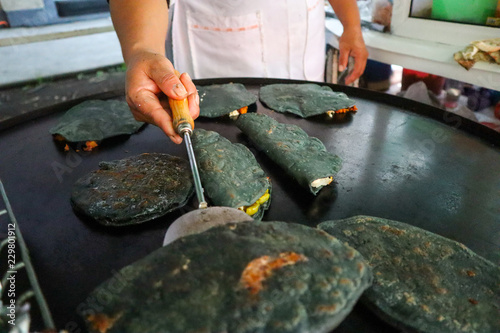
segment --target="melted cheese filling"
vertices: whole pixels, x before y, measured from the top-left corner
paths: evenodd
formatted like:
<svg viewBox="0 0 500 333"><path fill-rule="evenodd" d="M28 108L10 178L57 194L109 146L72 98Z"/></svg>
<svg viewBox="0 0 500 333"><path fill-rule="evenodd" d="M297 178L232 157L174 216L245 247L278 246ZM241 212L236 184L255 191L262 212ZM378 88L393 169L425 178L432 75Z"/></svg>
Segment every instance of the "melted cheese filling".
<svg viewBox="0 0 500 333"><path fill-rule="evenodd" d="M311 184L311 187L316 188L321 186L325 186L330 184L333 180L333 177L325 177L327 178L322 178L314 180Z"/></svg>
<svg viewBox="0 0 500 333"><path fill-rule="evenodd" d="M474 55L480 50L475 46L472 46L472 48L467 48L466 51L463 52L463 57L467 60L473 60Z"/></svg>
<svg viewBox="0 0 500 333"><path fill-rule="evenodd" d="M235 110L231 112L230 111L229 116L232 120L233 118L233 120L238 118L240 114L238 111L239 110Z"/></svg>
<svg viewBox="0 0 500 333"><path fill-rule="evenodd" d="M230 119L234 120L238 118L240 114L243 114L247 113L248 109L248 106L245 106L237 110L235 110L229 113L229 115Z"/></svg>

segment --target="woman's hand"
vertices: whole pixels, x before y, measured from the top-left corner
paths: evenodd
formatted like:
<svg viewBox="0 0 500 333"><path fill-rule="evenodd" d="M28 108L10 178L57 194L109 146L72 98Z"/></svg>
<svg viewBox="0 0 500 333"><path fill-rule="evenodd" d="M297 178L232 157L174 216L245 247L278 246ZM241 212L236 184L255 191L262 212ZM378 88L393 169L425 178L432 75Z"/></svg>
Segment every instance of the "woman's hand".
<svg viewBox="0 0 500 333"><path fill-rule="evenodd" d="M178 135L173 127L172 116L167 97L180 100L186 98L188 99L189 111L192 118L195 119L199 116L199 97L195 86L188 74L184 73L178 78L175 73L172 63L163 55L153 51L143 50L132 55L127 63L126 84L126 100L135 119L139 121L143 121L160 127L174 143L179 144L182 142L182 138Z"/></svg>

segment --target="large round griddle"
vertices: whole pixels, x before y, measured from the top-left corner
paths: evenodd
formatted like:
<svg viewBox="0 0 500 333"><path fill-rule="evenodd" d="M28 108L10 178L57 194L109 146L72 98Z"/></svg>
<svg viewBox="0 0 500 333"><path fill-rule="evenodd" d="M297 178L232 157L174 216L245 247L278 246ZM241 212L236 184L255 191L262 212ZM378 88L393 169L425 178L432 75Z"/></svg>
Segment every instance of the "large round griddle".
<svg viewBox="0 0 500 333"><path fill-rule="evenodd" d="M337 184L321 191L316 197L289 178L263 154L250 145L247 139L229 119L198 119L195 126L219 132L233 142L239 142L248 145L273 182L272 203L263 220L279 220L314 226L325 220L340 219L360 214L376 216L405 222L461 242L484 257L500 265L500 135L485 127L435 108L405 99L361 89L331 85L333 90L345 92L357 101L358 114L331 119L322 116L304 119L271 111L258 102L251 111L267 114L282 122L298 125L310 135L318 137L330 151L340 156L345 164L336 179ZM14 127L0 134L0 175L30 251L42 287L58 327L73 332L86 332L83 322L77 312L89 314L99 310L99 304L107 298L86 300L87 295L100 283L116 274L119 269L141 258L161 246L165 232L171 222L196 206L195 198L183 209L148 223L132 227L105 228L74 214L69 201L72 185L79 177L98 168L98 162L124 158L146 152L166 153L187 158L185 146L172 144L158 128L149 125L137 134L105 141L97 150L89 153L63 152L53 141L48 130L58 122L61 112ZM396 332L361 307L357 307L335 332ZM266 84L302 81L264 79L216 79L195 81L198 85L233 82L240 82L257 95L259 87ZM42 326L35 313L35 325Z"/></svg>

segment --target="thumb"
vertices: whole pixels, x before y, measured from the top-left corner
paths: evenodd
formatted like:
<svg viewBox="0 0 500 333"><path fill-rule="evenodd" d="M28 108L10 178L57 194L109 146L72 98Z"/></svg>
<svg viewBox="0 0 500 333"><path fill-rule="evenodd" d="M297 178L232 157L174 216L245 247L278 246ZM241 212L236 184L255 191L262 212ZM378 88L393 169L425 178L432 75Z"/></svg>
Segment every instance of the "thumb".
<svg viewBox="0 0 500 333"><path fill-rule="evenodd" d="M183 99L188 96L188 92L177 75L171 63L165 58L164 61L159 62L156 66L151 69L150 77L152 78L164 94L170 98L177 99Z"/></svg>

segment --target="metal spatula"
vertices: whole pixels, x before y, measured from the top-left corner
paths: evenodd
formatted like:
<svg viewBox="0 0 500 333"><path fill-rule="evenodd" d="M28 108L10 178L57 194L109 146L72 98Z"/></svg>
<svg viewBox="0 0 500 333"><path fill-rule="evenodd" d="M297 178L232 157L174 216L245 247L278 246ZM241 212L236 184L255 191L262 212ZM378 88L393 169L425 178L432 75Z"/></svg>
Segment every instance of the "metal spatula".
<svg viewBox="0 0 500 333"><path fill-rule="evenodd" d="M197 196L199 204L198 209L185 214L173 222L168 229L165 236L164 245L165 245L179 238L190 234L199 233L217 225L233 222L252 221L253 219L243 211L234 208L224 207L213 207L207 208L207 203L204 196L204 192L198 170L195 156L191 141L191 135L194 128L194 122L189 113L189 108L187 99L179 100L169 99L169 103L173 116L173 124L176 132L184 138L187 150L194 181ZM180 76L177 70L176 75Z"/></svg>

